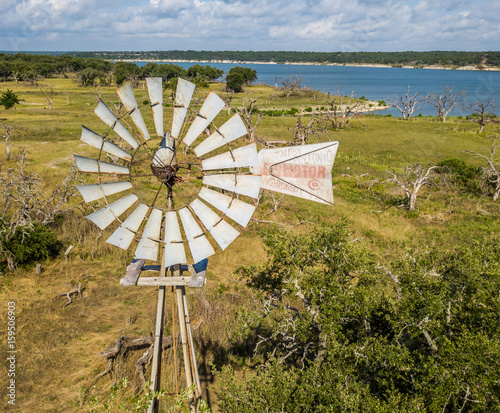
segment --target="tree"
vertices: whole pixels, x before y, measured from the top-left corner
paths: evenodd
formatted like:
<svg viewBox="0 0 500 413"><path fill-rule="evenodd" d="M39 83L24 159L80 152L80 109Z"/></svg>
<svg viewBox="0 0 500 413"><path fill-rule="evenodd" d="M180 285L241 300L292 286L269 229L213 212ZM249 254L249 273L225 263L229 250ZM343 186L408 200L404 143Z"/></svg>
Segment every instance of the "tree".
<svg viewBox="0 0 500 413"><path fill-rule="evenodd" d="M447 116L454 107L461 105L461 100L465 93L464 91L454 92L452 86L447 86L444 90L442 94L435 92L429 94L426 99L427 103L428 103L436 108L438 113L437 116L440 121L445 122Z"/></svg>
<svg viewBox="0 0 500 413"><path fill-rule="evenodd" d="M257 98L253 99L253 100L249 98L246 105L242 100L242 108L235 108L241 117L247 128L250 141L255 142L255 131L261 119L262 115L258 110L255 105L257 101ZM252 123L252 119L256 116L256 120L255 123ZM229 102L230 105L230 99Z"/></svg>
<svg viewBox="0 0 500 413"><path fill-rule="evenodd" d="M12 90L8 89L7 90L7 91L2 93L1 97L0 98L0 105L3 105L5 108L7 110L11 108L15 105L20 103L20 101L18 97Z"/></svg>
<svg viewBox="0 0 500 413"><path fill-rule="evenodd" d="M257 72L251 68L236 66L231 68L226 76L226 85L228 89L237 92L241 92L243 89L243 85L247 85L250 84L257 79Z"/></svg>
<svg viewBox="0 0 500 413"><path fill-rule="evenodd" d="M12 142L9 142L12 137L12 135L13 127L9 125L5 124L2 124L5 130L4 137L6 144L6 160L10 160L11 155L10 151L12 146Z"/></svg>
<svg viewBox="0 0 500 413"><path fill-rule="evenodd" d="M465 109L474 112L466 118L472 120L479 124L480 128L479 133L482 133L486 124L493 121L496 116L492 111L497 107L494 103L494 99L490 99L492 100L486 102L478 100L471 102L465 105Z"/></svg>
<svg viewBox="0 0 500 413"><path fill-rule="evenodd" d="M114 70L115 80L117 85L119 86L126 82L126 81L130 81L133 88L136 88L138 85L140 70L138 66L134 63L128 62L119 62L115 64Z"/></svg>
<svg viewBox="0 0 500 413"><path fill-rule="evenodd" d="M411 116L419 107L417 106L420 102L425 100L427 98L418 96L418 92L411 96L410 95L410 86L408 86L407 93L403 96L399 96L395 99L387 99L391 107L398 109L401 113L403 120L409 120Z"/></svg>
<svg viewBox="0 0 500 413"><path fill-rule="evenodd" d="M206 65L201 65L197 64L192 66L187 69L187 76L191 78L196 78L207 81L214 81L221 77L224 73L224 71L220 69Z"/></svg>
<svg viewBox="0 0 500 413"><path fill-rule="evenodd" d="M239 328L234 339L236 345L254 344L248 356L259 359L256 368L247 368L243 375L226 365L217 373L219 408L223 411L252 412L377 412L384 413L417 411L440 412L471 411L485 413L498 410L500 399L497 382L500 369L500 326L498 322L500 275L498 260L500 249L499 237L434 248L425 248L419 253L409 250L389 268L379 265L360 242L353 242L345 222L325 228L314 229L308 234L292 234L275 227L263 232L268 261L260 265L241 268L239 272L259 298L255 308L241 308L235 315Z"/></svg>
<svg viewBox="0 0 500 413"><path fill-rule="evenodd" d="M40 86L40 90L47 104L48 109L51 110L53 105L53 100L57 93L55 90L53 85L48 85L44 90L44 86Z"/></svg>
<svg viewBox="0 0 500 413"><path fill-rule="evenodd" d="M407 197L406 204L408 210L412 211L415 209L416 201L418 193L423 186L428 185L432 182L431 180L435 177L435 173L439 166L429 166L425 168L418 164L410 164L403 168L402 174L399 177L394 169L386 171L392 175L392 179L404 192Z"/></svg>
<svg viewBox="0 0 500 413"><path fill-rule="evenodd" d="M330 106L329 109L328 118L334 128L338 130L347 126L350 120L354 117L361 121L359 117L359 113L363 106L361 102L355 100L353 94L345 100L345 97L342 96L340 92L339 86L337 86L337 95L331 95L329 92L326 98L326 103Z"/></svg>
<svg viewBox="0 0 500 413"><path fill-rule="evenodd" d="M487 162L487 166L481 168L483 172L484 177L487 183L493 185L493 201L497 201L500 195L500 159L495 159L497 158L496 151L500 146L500 136L494 136L489 138L492 142L490 150L488 155L481 154L477 152L473 151L465 151L473 156L484 160Z"/></svg>
<svg viewBox="0 0 500 413"><path fill-rule="evenodd" d="M7 264L10 270L14 270L17 263L29 262L33 259L45 258L45 252L37 251L37 246L42 244L49 248L49 255L57 249L58 245L51 233L46 231L48 224L54 222L55 216L63 212L65 206L69 199L77 194L74 185L76 181L77 171L74 167L64 181L54 189L52 193L47 195L42 192L42 180L37 174L27 171L26 152L24 148L21 160L18 164L20 169L9 168L6 174L0 175L0 191L2 208L0 214L0 265ZM65 210L69 210L79 206L79 204Z"/></svg>
<svg viewBox="0 0 500 413"><path fill-rule="evenodd" d="M160 64L154 68L151 74L156 77L162 77L164 82L168 82L173 79L186 76L186 71L181 66L172 64Z"/></svg>
<svg viewBox="0 0 500 413"><path fill-rule="evenodd" d="M276 84L280 83L282 85L281 89L283 90L284 94L287 98L290 96L295 94L297 90L302 89L302 83L303 79L294 74L283 79L282 77L276 76Z"/></svg>

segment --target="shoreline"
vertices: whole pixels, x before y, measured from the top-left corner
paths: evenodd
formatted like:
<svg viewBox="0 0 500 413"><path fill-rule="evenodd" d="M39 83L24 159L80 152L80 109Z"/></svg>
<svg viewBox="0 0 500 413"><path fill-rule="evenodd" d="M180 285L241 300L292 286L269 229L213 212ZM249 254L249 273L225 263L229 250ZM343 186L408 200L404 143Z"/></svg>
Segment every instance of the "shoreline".
<svg viewBox="0 0 500 413"><path fill-rule="evenodd" d="M282 65L315 66L335 66L358 67L385 68L412 69L443 70L457 70L480 71L486 72L491 71L500 71L500 67L490 67L484 66L480 67L471 65L455 67L456 66L434 65L420 65L416 66L412 65L404 65L398 66L373 63L362 64L352 63L347 64L337 63L298 62L290 62L280 63L272 62L250 61L228 60L191 60L169 59L103 59L114 62L129 62L134 63L138 62L153 63L203 63L236 64L241 64Z"/></svg>

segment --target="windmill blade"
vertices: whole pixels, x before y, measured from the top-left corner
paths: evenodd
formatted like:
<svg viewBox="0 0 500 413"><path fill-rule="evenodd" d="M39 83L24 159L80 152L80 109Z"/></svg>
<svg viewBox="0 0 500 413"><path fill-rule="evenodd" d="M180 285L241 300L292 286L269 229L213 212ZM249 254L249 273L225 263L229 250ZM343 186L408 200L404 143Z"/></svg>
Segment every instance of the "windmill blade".
<svg viewBox="0 0 500 413"><path fill-rule="evenodd" d="M218 216L218 215L197 198L190 203L190 206L194 212L219 245L222 250L224 250L241 234L229 224Z"/></svg>
<svg viewBox="0 0 500 413"><path fill-rule="evenodd" d="M205 140L198 145L194 150L195 154L199 157L209 152L218 148L223 145L235 140L242 136L247 134L247 129L240 116L236 114L226 122Z"/></svg>
<svg viewBox="0 0 500 413"><path fill-rule="evenodd" d="M86 218L93 222L102 230L109 226L110 224L128 209L138 200L137 196L134 194L131 194L119 199L103 208L88 215Z"/></svg>
<svg viewBox="0 0 500 413"><path fill-rule="evenodd" d="M240 167L249 167L258 165L258 157L256 144L251 144L246 146L238 148L229 152L224 153L202 161L202 169L205 170L224 169Z"/></svg>
<svg viewBox="0 0 500 413"><path fill-rule="evenodd" d="M152 164L160 167L176 165L177 164L176 153L176 143L174 139L169 136L165 136L160 143L159 148L156 152L152 160Z"/></svg>
<svg viewBox="0 0 500 413"><path fill-rule="evenodd" d="M174 110L172 123L171 136L177 139L179 136L190 102L195 88L195 84L180 78L178 78L178 82L176 92L174 104Z"/></svg>
<svg viewBox="0 0 500 413"><path fill-rule="evenodd" d="M204 130L222 109L225 104L223 100L214 92L210 92L204 102L199 112L194 120L183 141L189 147Z"/></svg>
<svg viewBox="0 0 500 413"><path fill-rule="evenodd" d="M131 155L116 145L103 138L103 137L82 125L82 131L81 140L86 143L93 147L103 151L111 155L116 156L130 162L132 158Z"/></svg>
<svg viewBox="0 0 500 413"><path fill-rule="evenodd" d="M117 90L117 94L139 131L144 140L149 140L150 138L149 133L136 101L133 91L129 83L128 83Z"/></svg>
<svg viewBox="0 0 500 413"><path fill-rule="evenodd" d="M248 196L254 198L258 198L260 187L261 177L254 175L219 174L212 175L205 175L203 179L202 183L207 185L212 186L239 194Z"/></svg>
<svg viewBox="0 0 500 413"><path fill-rule="evenodd" d="M188 242L192 257L193 257L194 263L196 263L216 253L215 252L210 243L187 207L184 207L178 211Z"/></svg>
<svg viewBox="0 0 500 413"><path fill-rule="evenodd" d="M149 209L148 205L140 204L129 216L113 233L106 241L108 243L116 246L124 250L127 250L134 238L136 233L137 232Z"/></svg>
<svg viewBox="0 0 500 413"><path fill-rule="evenodd" d="M187 263L182 237L176 213L175 211L170 211L166 213L165 220L165 246L164 259L165 269L173 265Z"/></svg>
<svg viewBox="0 0 500 413"><path fill-rule="evenodd" d="M235 198L232 198L219 192L203 187L199 193L199 196L207 202L219 210L227 216L242 226L246 227L252 216L256 208L255 206L244 202Z"/></svg>
<svg viewBox="0 0 500 413"><path fill-rule="evenodd" d="M162 212L160 209L153 208L150 214L141 239L135 252L135 258L156 261L158 255L159 239L161 230Z"/></svg>
<svg viewBox="0 0 500 413"><path fill-rule="evenodd" d="M139 145L139 143L134 139L130 133L117 118L109 108L101 100L98 105L94 111L97 115L105 124L111 128L123 139L128 143L136 150Z"/></svg>
<svg viewBox="0 0 500 413"><path fill-rule="evenodd" d="M124 191L132 188L132 184L128 181L122 181L120 182L115 182L95 184L79 185L75 186L82 196L87 204L88 203L104 197Z"/></svg>
<svg viewBox="0 0 500 413"><path fill-rule="evenodd" d="M150 104L152 110L155 128L158 136L162 137L164 136L163 117L163 100L162 77L156 77L154 78L146 78L146 83Z"/></svg>
<svg viewBox="0 0 500 413"><path fill-rule="evenodd" d="M76 155L73 155L75 159L77 167L80 172L89 173L117 174L122 175L127 175L130 173L129 168L104 162L97 160Z"/></svg>

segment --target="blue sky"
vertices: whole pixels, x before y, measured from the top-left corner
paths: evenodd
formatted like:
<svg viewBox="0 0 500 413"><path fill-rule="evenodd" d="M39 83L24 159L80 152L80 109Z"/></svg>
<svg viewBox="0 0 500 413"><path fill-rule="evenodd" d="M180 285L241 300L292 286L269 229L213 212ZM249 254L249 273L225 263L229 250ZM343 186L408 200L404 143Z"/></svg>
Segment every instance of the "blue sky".
<svg viewBox="0 0 500 413"><path fill-rule="evenodd" d="M500 50L500 2L471 0L426 0L422 1L394 0L138 0L0 0L0 50L18 51L27 50L45 51L150 50L273 50L328 51L482 50Z"/></svg>

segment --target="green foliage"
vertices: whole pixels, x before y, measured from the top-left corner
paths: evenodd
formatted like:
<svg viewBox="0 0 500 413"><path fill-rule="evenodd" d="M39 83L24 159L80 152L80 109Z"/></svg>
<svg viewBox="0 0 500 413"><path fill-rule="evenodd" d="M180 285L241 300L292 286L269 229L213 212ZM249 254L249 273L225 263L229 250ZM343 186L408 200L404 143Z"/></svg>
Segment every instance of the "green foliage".
<svg viewBox="0 0 500 413"><path fill-rule="evenodd" d="M481 187L480 182L481 172L481 168L469 166L462 160L454 158L448 158L436 164L442 168L438 170L438 173L449 173L451 178L452 183L456 185L467 193L471 193L476 194L480 193Z"/></svg>
<svg viewBox="0 0 500 413"><path fill-rule="evenodd" d="M196 64L188 68L186 72L188 77L194 79L202 79L206 81L214 81L221 77L224 73L224 71L220 69L206 65L200 65Z"/></svg>
<svg viewBox="0 0 500 413"><path fill-rule="evenodd" d="M252 83L253 81L257 79L257 71L247 67L234 66L236 67L231 68L226 76L226 84L227 88L236 92L241 92L243 89L243 85Z"/></svg>
<svg viewBox="0 0 500 413"><path fill-rule="evenodd" d="M490 412L500 410L500 386L497 378L500 367L500 245L498 236L448 249L424 249L420 252L408 251L406 256L393 262L390 269L376 267L370 253L357 243L351 242L346 224L342 223L303 235L289 234L278 228L264 233L269 260L260 267L243 268L239 271L262 297L261 313L246 313L250 318L241 324L255 326L246 330L257 344L256 354L268 354L268 360L255 370L246 372L244 380L227 366L217 373L219 381L218 395L222 411L253 412L257 411L316 412L393 412L397 411L450 412L461 411Z"/></svg>
<svg viewBox="0 0 500 413"><path fill-rule="evenodd" d="M4 106L6 110L10 109L11 108L15 105L20 103L20 101L18 97L12 90L8 89L6 90L8 91L3 92L0 98L0 105Z"/></svg>
<svg viewBox="0 0 500 413"><path fill-rule="evenodd" d="M4 251L10 254L16 263L21 265L25 265L45 260L57 256L63 247L61 242L57 239L57 235L46 226L40 223L36 222L31 226L16 226L14 234L5 239L5 231L8 226L6 223L0 223L0 242ZM0 265L6 265L6 255L4 252L0 261Z"/></svg>

